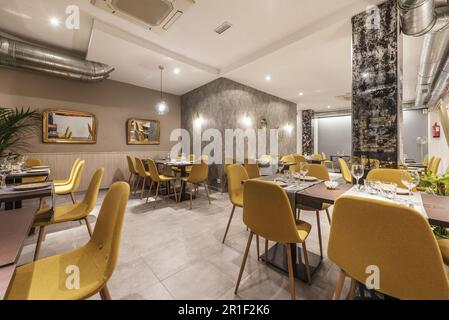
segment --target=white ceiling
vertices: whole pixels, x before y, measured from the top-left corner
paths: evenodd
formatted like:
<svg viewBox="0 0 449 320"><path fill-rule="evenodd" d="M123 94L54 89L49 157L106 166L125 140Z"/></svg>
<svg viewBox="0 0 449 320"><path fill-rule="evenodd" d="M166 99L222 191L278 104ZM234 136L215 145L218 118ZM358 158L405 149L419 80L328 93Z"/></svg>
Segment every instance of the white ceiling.
<svg viewBox="0 0 449 320"><path fill-rule="evenodd" d="M351 92L351 17L366 9L368 5L383 2L379 0L196 0L196 4L184 14L169 31L161 35L110 14L91 5L89 0L0 0L0 30L17 36L81 53L91 60L107 63L115 67L112 79L148 88L159 89L159 74L158 65L163 64L167 70L164 77L164 91L181 95L221 76L226 77L297 103L302 107L319 110L336 109L349 107L349 103L335 97ZM419 63L420 39L405 38L404 43L404 100L413 100ZM63 27L53 28L48 21L51 16L64 20L66 7L73 3L82 9L81 30L70 31ZM220 36L212 31L224 21L232 22L233 27ZM180 74L173 74L174 68L179 68ZM268 82L264 79L268 74L273 78Z"/></svg>

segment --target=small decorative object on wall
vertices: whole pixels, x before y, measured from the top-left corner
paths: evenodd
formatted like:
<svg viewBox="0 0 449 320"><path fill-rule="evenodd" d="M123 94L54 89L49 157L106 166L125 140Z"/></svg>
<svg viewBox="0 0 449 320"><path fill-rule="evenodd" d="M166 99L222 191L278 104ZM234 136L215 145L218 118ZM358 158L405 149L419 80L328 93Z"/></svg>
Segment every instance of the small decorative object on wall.
<svg viewBox="0 0 449 320"><path fill-rule="evenodd" d="M127 143L130 145L160 145L160 122L156 120L136 119L129 119L127 126Z"/></svg>
<svg viewBox="0 0 449 320"><path fill-rule="evenodd" d="M266 130L268 127L268 122L266 118L264 116L260 121L259 125L259 129Z"/></svg>
<svg viewBox="0 0 449 320"><path fill-rule="evenodd" d="M95 144L97 141L97 121L95 115L86 112L82 112L63 110L48 110L43 113L43 142L48 143L84 144Z"/></svg>

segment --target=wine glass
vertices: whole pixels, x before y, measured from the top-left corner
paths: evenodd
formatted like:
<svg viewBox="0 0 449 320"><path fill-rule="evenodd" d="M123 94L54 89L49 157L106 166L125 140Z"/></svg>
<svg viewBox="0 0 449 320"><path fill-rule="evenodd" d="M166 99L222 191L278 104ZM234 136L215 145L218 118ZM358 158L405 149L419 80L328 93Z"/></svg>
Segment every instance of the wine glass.
<svg viewBox="0 0 449 320"><path fill-rule="evenodd" d="M351 169L351 173L354 178L356 179L357 183L357 190L361 190L359 189L361 188L359 182L360 178L362 178L364 174L364 169L363 165L352 165Z"/></svg>
<svg viewBox="0 0 449 320"><path fill-rule="evenodd" d="M407 186L409 193L409 206L413 208L413 202L412 198L413 194L413 189L418 186L420 181L420 177L418 171L411 171L403 170L402 172L401 179L402 183L406 186Z"/></svg>
<svg viewBox="0 0 449 320"><path fill-rule="evenodd" d="M305 181L306 175L308 174L309 170L309 165L305 162L300 162L299 166L300 168L300 175L302 180Z"/></svg>

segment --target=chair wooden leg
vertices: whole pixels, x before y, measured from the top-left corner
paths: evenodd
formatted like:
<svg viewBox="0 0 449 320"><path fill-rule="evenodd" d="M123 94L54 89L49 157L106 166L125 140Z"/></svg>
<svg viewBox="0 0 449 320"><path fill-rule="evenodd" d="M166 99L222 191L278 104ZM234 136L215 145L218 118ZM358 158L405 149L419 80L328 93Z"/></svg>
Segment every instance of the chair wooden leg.
<svg viewBox="0 0 449 320"><path fill-rule="evenodd" d="M342 270L341 269L339 276L333 296L332 300L339 300L341 295L341 294L344 284L346 277L346 273Z"/></svg>
<svg viewBox="0 0 449 320"><path fill-rule="evenodd" d="M104 300L112 300L109 290L106 284L100 292L100 295L103 301Z"/></svg>
<svg viewBox="0 0 449 320"><path fill-rule="evenodd" d="M71 192L70 194L73 204L76 204L76 198L74 192Z"/></svg>
<svg viewBox="0 0 449 320"><path fill-rule="evenodd" d="M190 190L190 210L192 210L193 205L192 201L193 203L193 193L195 186L194 187L191 183Z"/></svg>
<svg viewBox="0 0 449 320"><path fill-rule="evenodd" d="M88 217L85 217L84 220L86 224L87 229L90 236L91 239L93 234L89 221L88 220Z"/></svg>
<svg viewBox="0 0 449 320"><path fill-rule="evenodd" d="M323 258L323 254L322 239L321 225L320 220L320 212L318 211L316 211L317 222L318 236L319 240L320 254L321 258Z"/></svg>
<svg viewBox="0 0 449 320"><path fill-rule="evenodd" d="M159 194L160 187L160 183L158 181L156 190L155 203L157 201Z"/></svg>
<svg viewBox="0 0 449 320"><path fill-rule="evenodd" d="M259 237L260 236L256 235L257 247L257 260L260 260L260 244Z"/></svg>
<svg viewBox="0 0 449 320"><path fill-rule="evenodd" d="M267 264L268 260L268 255L269 241L267 238L265 241L265 261Z"/></svg>
<svg viewBox="0 0 449 320"><path fill-rule="evenodd" d="M249 236L245 252L240 270L239 274L238 279L235 290L235 294L237 294L240 284L241 280L245 267L250 248L254 233L252 231Z"/></svg>
<svg viewBox="0 0 449 320"><path fill-rule="evenodd" d="M40 198L39 207L38 211L39 210L42 210L44 208L45 204L45 200L44 198Z"/></svg>
<svg viewBox="0 0 449 320"><path fill-rule="evenodd" d="M178 203L178 196L176 190L176 181L174 181L173 186L173 190L175 198L175 202Z"/></svg>
<svg viewBox="0 0 449 320"><path fill-rule="evenodd" d="M140 200L143 200L145 188L146 180L146 178L143 178L143 180L141 192Z"/></svg>
<svg viewBox="0 0 449 320"><path fill-rule="evenodd" d="M293 267L292 253L290 244L286 244L287 250L288 271L289 275L290 284L291 300L296 300L295 278L294 276Z"/></svg>
<svg viewBox="0 0 449 320"><path fill-rule="evenodd" d="M351 278L350 290L349 290L346 300L353 300L355 296L356 284L357 283L355 279Z"/></svg>
<svg viewBox="0 0 449 320"><path fill-rule="evenodd" d="M205 183L204 185L206 192L209 202L210 205L211 203L210 194L209 192L208 185Z"/></svg>
<svg viewBox="0 0 449 320"><path fill-rule="evenodd" d="M147 198L147 204L149 201L149 199L151 195L152 190L154 183L155 182L151 181L150 188Z"/></svg>
<svg viewBox="0 0 449 320"><path fill-rule="evenodd" d="M331 219L329 211L329 209L326 209L327 218L328 218L329 225L331 225Z"/></svg>
<svg viewBox="0 0 449 320"><path fill-rule="evenodd" d="M133 175L131 172L128 180L128 184L132 185L131 184L131 182Z"/></svg>
<svg viewBox="0 0 449 320"><path fill-rule="evenodd" d="M224 244L230 227L233 217L233 216L235 212L236 206L233 206L233 208L231 212L231 213L227 226L224 236L222 243Z"/></svg>
<svg viewBox="0 0 449 320"><path fill-rule="evenodd" d="M312 285L312 281L310 268L308 256L307 247L305 242L303 242L302 245L304 258L306 273L307 273L308 283L310 285Z"/></svg>
<svg viewBox="0 0 449 320"><path fill-rule="evenodd" d="M39 229L39 232L36 247L34 256L33 261L37 261L39 258L39 256L43 239L45 232L45 226L41 226Z"/></svg>

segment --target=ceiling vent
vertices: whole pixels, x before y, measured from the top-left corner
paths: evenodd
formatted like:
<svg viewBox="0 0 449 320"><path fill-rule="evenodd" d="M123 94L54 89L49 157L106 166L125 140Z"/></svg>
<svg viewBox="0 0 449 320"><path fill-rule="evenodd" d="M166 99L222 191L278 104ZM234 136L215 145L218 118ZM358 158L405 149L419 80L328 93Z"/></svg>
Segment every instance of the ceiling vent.
<svg viewBox="0 0 449 320"><path fill-rule="evenodd" d="M228 22L224 22L223 24L218 27L214 30L217 34L221 35L222 34L226 31L232 27L232 24Z"/></svg>
<svg viewBox="0 0 449 320"><path fill-rule="evenodd" d="M195 4L195 0L91 0L92 4L115 15L137 24L139 24L155 32L161 32L168 31L171 26L192 6Z"/></svg>

